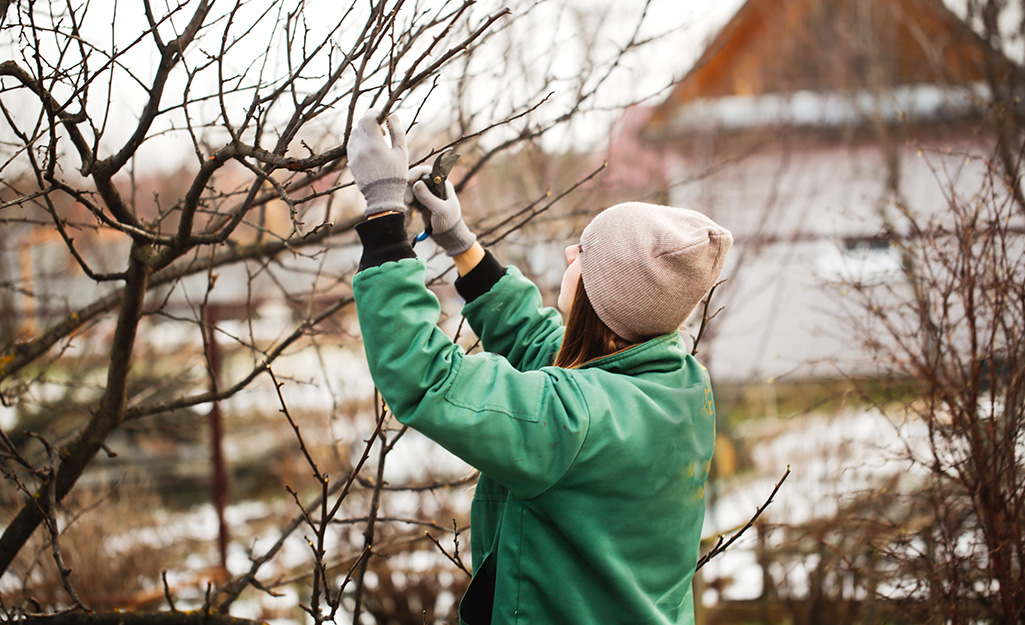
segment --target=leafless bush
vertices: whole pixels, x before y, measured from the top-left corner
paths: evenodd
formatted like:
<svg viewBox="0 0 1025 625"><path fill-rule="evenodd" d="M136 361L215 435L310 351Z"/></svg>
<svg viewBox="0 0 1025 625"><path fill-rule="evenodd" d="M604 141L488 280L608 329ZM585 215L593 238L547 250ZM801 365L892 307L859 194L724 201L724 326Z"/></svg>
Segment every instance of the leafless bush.
<svg viewBox="0 0 1025 625"><path fill-rule="evenodd" d="M895 244L900 248L907 282L901 290L860 287L869 320L864 335L875 350L886 375L913 381L916 398L905 407L906 417L919 420L927 428L927 443L922 448L908 443L907 453L922 471L916 494L905 500L903 513L892 515L894 544L880 546L899 564L891 584L915 604L915 616L931 622L971 622L979 619L1010 623L1025 619L1025 482L1025 270L1025 210L1016 197L1014 181L982 156L964 155L986 164L984 183L975 195L963 196L951 190L946 211L925 219L905 211L899 223L907 227ZM928 523L913 522L925 513Z"/></svg>
<svg viewBox="0 0 1025 625"><path fill-rule="evenodd" d="M75 589L83 602L100 610L129 606L144 599L148 590L159 587L161 575L161 554L166 558L179 558L184 554L164 550L155 539L156 531L150 539L132 534L154 530L162 520L154 512L160 503L148 484L121 484L116 490L91 491L87 488L77 490L70 497L66 507L75 511L74 516L63 514L58 516L58 521L64 530L60 538L64 561L76 579ZM68 598L62 587L53 585L53 579L60 579L54 560L40 555L49 553L51 537L43 533L37 533L13 565L14 576L25 581L23 587L9 594L14 605L28 597L42 605L60 606L67 603Z"/></svg>
<svg viewBox="0 0 1025 625"><path fill-rule="evenodd" d="M940 132L907 116L897 124L876 123L873 129L884 163L878 232L900 259L899 280L847 280L842 289L854 303L849 308L852 339L865 347L877 366L877 375L894 389L877 406L896 426L892 432L903 450L894 461L909 464L906 472L843 505L835 517L787 529L799 554L779 554L782 562L805 562L809 600L821 610L808 622L879 622L885 620L937 623L1025 623L1025 385L1025 207L1021 187L1025 148L1022 132L1021 93L1025 84L1020 63L1002 54L1020 43L1020 31L1007 28L1007 11L1021 4L980 0L967 3L968 22L980 32L970 64L986 79L977 100L979 116L954 120ZM902 181L905 158L925 160L943 201L926 207ZM940 42L923 42L938 71L946 69ZM964 81L957 86L967 90L979 87Z"/></svg>

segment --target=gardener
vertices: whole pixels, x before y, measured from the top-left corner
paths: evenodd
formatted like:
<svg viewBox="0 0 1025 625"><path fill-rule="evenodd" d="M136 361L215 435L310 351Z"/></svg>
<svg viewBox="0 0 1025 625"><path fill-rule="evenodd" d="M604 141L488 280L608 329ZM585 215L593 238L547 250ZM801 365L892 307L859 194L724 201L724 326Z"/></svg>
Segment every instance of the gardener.
<svg viewBox="0 0 1025 625"><path fill-rule="evenodd" d="M394 116L387 121L390 147L372 110L355 126L348 143L349 167L367 202L366 220L356 227L364 247L359 270L352 283L371 375L397 419L433 439L481 472L470 513L473 579L460 604L460 620L468 625L517 623L562 625L688 623L694 620L692 588L704 510L703 494L714 442L714 407L707 373L686 350L678 329L717 279L732 241L730 233L695 211L637 203L620 204L601 212L584 230L579 244L570 246L558 305L568 316L565 326L556 310L543 307L538 289L515 268L502 266L465 225L454 189L448 181L446 201L435 196L419 181L410 190L429 212L434 240L454 261L459 275L455 286L466 302L463 312L487 352L469 356L438 328L439 302L425 286L425 264L414 255L406 234L408 160L403 131Z"/></svg>

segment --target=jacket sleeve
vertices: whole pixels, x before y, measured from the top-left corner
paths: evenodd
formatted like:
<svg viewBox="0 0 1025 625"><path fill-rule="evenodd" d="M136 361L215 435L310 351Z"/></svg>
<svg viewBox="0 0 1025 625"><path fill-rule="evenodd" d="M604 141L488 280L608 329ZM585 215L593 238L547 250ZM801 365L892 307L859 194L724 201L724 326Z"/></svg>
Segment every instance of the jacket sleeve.
<svg viewBox="0 0 1025 625"><path fill-rule="evenodd" d="M575 459L586 435L589 418L582 394L568 371L553 369L519 372L504 357L491 353L468 355L436 326L441 313L437 298L425 286L425 265L418 259L404 259L365 269L353 277L353 288L369 369L380 392L398 420L425 434L523 499L539 495L560 479Z"/></svg>
<svg viewBox="0 0 1025 625"><path fill-rule="evenodd" d="M555 309L543 306L540 293L536 286L514 267L509 267L486 293L467 303L463 309L463 314L487 351L504 356L517 370L528 371L551 365L562 340L565 330L561 316Z"/></svg>

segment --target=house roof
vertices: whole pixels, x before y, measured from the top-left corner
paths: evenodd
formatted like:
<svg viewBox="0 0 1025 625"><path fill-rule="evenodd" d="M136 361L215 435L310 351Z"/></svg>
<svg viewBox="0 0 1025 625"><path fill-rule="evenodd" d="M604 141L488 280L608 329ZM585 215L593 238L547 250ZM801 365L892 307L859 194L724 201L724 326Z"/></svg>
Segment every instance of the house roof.
<svg viewBox="0 0 1025 625"><path fill-rule="evenodd" d="M855 93L927 86L931 88L979 83L985 79L985 58L993 50L938 0L748 0L713 40L694 67L654 112L648 124L658 126L673 118L677 110L695 101L752 99L793 94Z"/></svg>

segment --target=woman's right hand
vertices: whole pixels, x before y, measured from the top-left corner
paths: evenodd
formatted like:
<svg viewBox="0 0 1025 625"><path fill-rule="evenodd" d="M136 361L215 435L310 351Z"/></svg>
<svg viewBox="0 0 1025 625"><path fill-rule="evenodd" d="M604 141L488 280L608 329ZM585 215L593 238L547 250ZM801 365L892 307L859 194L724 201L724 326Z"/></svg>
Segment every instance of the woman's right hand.
<svg viewBox="0 0 1025 625"><path fill-rule="evenodd" d="M393 211L402 213L406 207L402 204L403 177L408 168L408 157L405 134L396 115L389 116L385 123L390 136L390 146L385 140L382 127L378 121L379 113L372 108L355 125L350 134L347 145L348 166L358 187L366 199L367 207L364 213L367 218Z"/></svg>
<svg viewBox="0 0 1025 625"><path fill-rule="evenodd" d="M420 177L431 173L431 167L419 166L409 170L405 199L407 205L414 205L414 199L418 202L420 207L428 213L432 230L431 237L437 245L443 248L448 256L454 257L468 250L476 240L476 236L467 227L462 217L460 204L454 187L450 180L445 182L447 199L441 199L433 194Z"/></svg>

